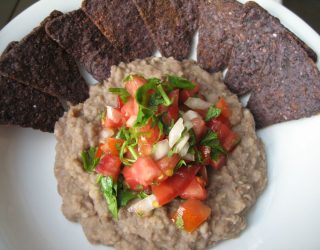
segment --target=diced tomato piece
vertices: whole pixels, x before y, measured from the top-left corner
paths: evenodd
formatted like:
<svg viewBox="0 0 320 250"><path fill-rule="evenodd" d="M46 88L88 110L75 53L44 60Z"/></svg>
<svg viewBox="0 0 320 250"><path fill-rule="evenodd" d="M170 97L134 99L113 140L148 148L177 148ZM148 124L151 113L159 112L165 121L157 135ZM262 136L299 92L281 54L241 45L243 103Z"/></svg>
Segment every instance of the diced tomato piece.
<svg viewBox="0 0 320 250"><path fill-rule="evenodd" d="M195 86L194 88L190 90L185 90L187 89L182 90L180 96L180 102L183 103L190 97L192 97L199 92L200 86L200 85L195 83L194 82Z"/></svg>
<svg viewBox="0 0 320 250"><path fill-rule="evenodd" d="M140 155L144 156L148 156L152 154L153 146L152 144L144 143L138 143L138 151Z"/></svg>
<svg viewBox="0 0 320 250"><path fill-rule="evenodd" d="M138 130L140 134L141 134L139 139L142 143L153 144L159 140L160 138L161 140L160 130L158 126L152 127L150 121L148 124L144 126L139 128Z"/></svg>
<svg viewBox="0 0 320 250"><path fill-rule="evenodd" d="M107 149L107 150L113 155L119 156L119 152L121 147L124 142L124 140L115 138L108 138L106 143Z"/></svg>
<svg viewBox="0 0 320 250"><path fill-rule="evenodd" d="M126 103L125 103L121 109L121 112L127 121L131 116L137 116L137 115L139 111L139 106L135 99L131 97L131 99L130 97Z"/></svg>
<svg viewBox="0 0 320 250"><path fill-rule="evenodd" d="M177 154L173 154L171 157L167 156L166 156L161 159L157 161L157 163L162 172L167 176L172 176L174 171L175 166L176 166L180 159L180 156Z"/></svg>
<svg viewBox="0 0 320 250"><path fill-rule="evenodd" d="M117 108L120 109L123 107L124 103L120 97L118 95L117 98Z"/></svg>
<svg viewBox="0 0 320 250"><path fill-rule="evenodd" d="M181 217L183 221L183 229L187 231L188 232L192 232L198 228L203 222L207 220L211 213L211 208L206 205L202 202L198 200L192 199L190 199L185 202L181 204L173 217L173 220L176 221L178 217Z"/></svg>
<svg viewBox="0 0 320 250"><path fill-rule="evenodd" d="M161 113L165 112L165 113L162 118L164 123L169 124L173 121L175 122L179 117L179 90L177 89L169 93L168 96L172 101L172 103L170 106L160 105L159 108L159 112Z"/></svg>
<svg viewBox="0 0 320 250"><path fill-rule="evenodd" d="M95 157L95 158L99 158L103 155L104 151L103 148L105 144L101 143L100 143L96 152Z"/></svg>
<svg viewBox="0 0 320 250"><path fill-rule="evenodd" d="M137 181L130 171L130 167L124 167L122 173L125 179L125 182L130 189L136 191L140 191L148 189L149 186L144 186L137 182Z"/></svg>
<svg viewBox="0 0 320 250"><path fill-rule="evenodd" d="M109 149L109 147L107 143L100 143L95 156L96 158L100 158L105 154L109 154L111 153Z"/></svg>
<svg viewBox="0 0 320 250"><path fill-rule="evenodd" d="M193 125L193 130L195 133L196 139L199 140L203 137L206 132L207 128L205 123L203 119L201 118L195 118L191 120L191 121Z"/></svg>
<svg viewBox="0 0 320 250"><path fill-rule="evenodd" d="M209 128L210 128L219 135L217 136L222 144L223 142L231 132L232 132L230 128L229 128L224 124L221 122L217 120L214 119L209 122Z"/></svg>
<svg viewBox="0 0 320 250"><path fill-rule="evenodd" d="M141 76L135 75L133 75L130 80L129 80L125 83L125 87L129 93L132 97L135 97L135 94L138 88L144 85L147 81L146 79Z"/></svg>
<svg viewBox="0 0 320 250"><path fill-rule="evenodd" d="M240 141L240 136L236 133L232 131L231 130L229 134L222 143L222 145L228 152L232 151L235 147Z"/></svg>
<svg viewBox="0 0 320 250"><path fill-rule="evenodd" d="M108 154L106 154L100 161L97 167L96 168L96 172L101 174L105 176L111 176L114 182L115 181L116 181L120 172L121 168L121 161L119 157L114 155Z"/></svg>
<svg viewBox="0 0 320 250"><path fill-rule="evenodd" d="M227 118L221 114L216 118L213 119L221 122L227 126L229 128L231 128L231 124L228 118Z"/></svg>
<svg viewBox="0 0 320 250"><path fill-rule="evenodd" d="M229 107L224 98L220 98L218 102L214 105L218 108L221 109L221 113L224 117L229 118L231 115L231 111Z"/></svg>
<svg viewBox="0 0 320 250"><path fill-rule="evenodd" d="M163 175L161 171L155 161L149 156L139 157L138 160L131 166L127 166L123 172L125 179L133 179L138 183L144 186L147 186L158 180Z"/></svg>
<svg viewBox="0 0 320 250"><path fill-rule="evenodd" d="M235 147L240 141L240 137L237 133L233 132L230 128L223 123L215 119L212 119L208 124L210 128L218 134L218 137L221 143L225 150L229 151L228 152L232 151Z"/></svg>
<svg viewBox="0 0 320 250"><path fill-rule="evenodd" d="M124 123L125 121L123 116L119 110L109 106L107 108L106 116L102 124L105 128L116 128L121 127Z"/></svg>
<svg viewBox="0 0 320 250"><path fill-rule="evenodd" d="M157 185L152 185L152 191L156 197L159 204L161 206L171 201L182 193L185 188L187 187L194 177L200 168L200 166L193 166L191 167L184 167L178 170L176 174Z"/></svg>
<svg viewBox="0 0 320 250"><path fill-rule="evenodd" d="M225 165L226 161L226 157L225 155L221 153L216 160L212 159L211 158L210 164L214 169L218 170L223 166Z"/></svg>
<svg viewBox="0 0 320 250"><path fill-rule="evenodd" d="M204 181L199 177L195 177L186 188L180 195L181 198L186 199L192 199L205 200L207 197L207 192L205 188L204 187Z"/></svg>

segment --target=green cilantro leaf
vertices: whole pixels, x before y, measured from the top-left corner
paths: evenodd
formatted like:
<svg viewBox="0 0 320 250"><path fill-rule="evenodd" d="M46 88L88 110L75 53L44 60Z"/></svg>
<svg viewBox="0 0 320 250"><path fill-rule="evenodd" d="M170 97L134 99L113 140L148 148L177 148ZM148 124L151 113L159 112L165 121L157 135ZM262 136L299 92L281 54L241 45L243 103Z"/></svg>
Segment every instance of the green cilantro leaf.
<svg viewBox="0 0 320 250"><path fill-rule="evenodd" d="M160 84L156 86L158 87L157 88L164 101L163 103L165 106L169 106L173 103L171 99L170 101L170 99L163 88L161 84Z"/></svg>
<svg viewBox="0 0 320 250"><path fill-rule="evenodd" d="M157 86L156 82L153 77L152 79L148 79L147 83L138 88L138 89L136 92L135 98L136 98L137 103L145 107L149 106L148 105L147 100L148 102L149 93L147 93L151 90L156 90ZM158 80L160 81L159 78Z"/></svg>
<svg viewBox="0 0 320 250"><path fill-rule="evenodd" d="M113 182L112 177L108 177L110 176L106 177L102 177L100 180L100 182L101 190L106 201L109 209L113 217L116 219L118 218L118 212L117 195L118 189L117 184Z"/></svg>
<svg viewBox="0 0 320 250"><path fill-rule="evenodd" d="M200 145L212 147L213 146L217 144L215 143L219 143L218 134L211 130L209 130L202 140L201 139Z"/></svg>
<svg viewBox="0 0 320 250"><path fill-rule="evenodd" d="M195 149L195 161L198 163L202 164L203 162L203 157L201 153L198 149Z"/></svg>
<svg viewBox="0 0 320 250"><path fill-rule="evenodd" d="M132 200L137 198L142 199L148 196L145 192L141 191L142 192L138 192L132 191L124 187L122 190L120 190L118 198L118 203L120 207L124 207Z"/></svg>
<svg viewBox="0 0 320 250"><path fill-rule="evenodd" d="M87 151L83 151L81 154L82 164L83 162L83 167L86 172L92 172L96 167L100 161L100 158L96 158L95 155L96 155L97 147L90 147Z"/></svg>
<svg viewBox="0 0 320 250"><path fill-rule="evenodd" d="M210 106L207 112L206 116L205 121L208 121L212 119L212 118L216 118L220 116L221 112L221 109L216 107L213 105L214 106Z"/></svg>
<svg viewBox="0 0 320 250"><path fill-rule="evenodd" d="M156 112L152 110L144 107L145 106L139 105L139 110L135 123L134 122L134 127L139 127L145 125L149 120L149 119L154 117L155 113Z"/></svg>
<svg viewBox="0 0 320 250"><path fill-rule="evenodd" d="M223 155L223 152L222 152L218 149L214 150L212 150L210 154L210 156L212 160L217 161L219 158L222 153Z"/></svg>
<svg viewBox="0 0 320 250"><path fill-rule="evenodd" d="M130 139L130 131L125 127L121 127L118 132L116 136L116 138L125 140L125 141Z"/></svg>
<svg viewBox="0 0 320 250"><path fill-rule="evenodd" d="M196 86L192 82L188 80L177 76L169 75L167 77L167 81L175 88L184 89L188 89L190 90L194 88Z"/></svg>
<svg viewBox="0 0 320 250"><path fill-rule="evenodd" d="M126 89L124 88L109 88L109 92L110 92L119 96L124 103L126 103L127 102L129 97L130 97L130 95Z"/></svg>
<svg viewBox="0 0 320 250"><path fill-rule="evenodd" d="M193 129L190 129L189 132L190 138L189 139L189 143L190 147L192 147L196 145L196 136Z"/></svg>
<svg viewBox="0 0 320 250"><path fill-rule="evenodd" d="M212 159L216 159L220 153L226 154L225 153L225 151L220 142L218 138L218 134L211 130L209 130L205 137L204 137L200 143L200 145L207 146L211 148L211 157Z"/></svg>
<svg viewBox="0 0 320 250"><path fill-rule="evenodd" d="M130 74L126 76L123 80L124 83L129 81L133 80L133 76L135 75L132 74Z"/></svg>
<svg viewBox="0 0 320 250"><path fill-rule="evenodd" d="M149 106L153 107L157 107L159 105L164 103L164 101L160 93L158 92L153 93L150 97L149 104Z"/></svg>
<svg viewBox="0 0 320 250"><path fill-rule="evenodd" d="M186 166L187 166L187 162L186 164L185 160L182 159L180 160L179 161L175 167L174 172L175 172L181 168L181 167Z"/></svg>

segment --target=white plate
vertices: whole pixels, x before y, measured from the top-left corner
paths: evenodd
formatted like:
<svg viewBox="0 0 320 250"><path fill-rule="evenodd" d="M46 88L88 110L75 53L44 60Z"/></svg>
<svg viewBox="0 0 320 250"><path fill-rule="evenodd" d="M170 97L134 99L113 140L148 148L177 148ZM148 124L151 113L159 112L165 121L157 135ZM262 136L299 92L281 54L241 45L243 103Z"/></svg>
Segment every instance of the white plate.
<svg viewBox="0 0 320 250"><path fill-rule="evenodd" d="M238 238L221 243L215 249L219 250L234 249L257 249L261 250L278 249L319 249L320 243L320 218L319 214L320 202L320 150L320 116L275 125L258 132L266 145L268 165L269 182L266 190L260 198L257 204L250 212L248 228ZM27 249L38 250L54 249L58 250L85 249L105 249L104 247L90 245L87 241L80 226L66 220L60 211L61 199L56 190L56 182L53 172L55 139L53 135L29 129L13 127L0 126L0 249ZM19 40L28 33L45 17L54 9L68 11L79 8L81 0L42 0L25 11L9 23L0 33L0 52L11 40ZM320 37L304 22L284 7L274 2L266 0L258 2L273 14L279 17L284 24L301 38L320 55Z"/></svg>

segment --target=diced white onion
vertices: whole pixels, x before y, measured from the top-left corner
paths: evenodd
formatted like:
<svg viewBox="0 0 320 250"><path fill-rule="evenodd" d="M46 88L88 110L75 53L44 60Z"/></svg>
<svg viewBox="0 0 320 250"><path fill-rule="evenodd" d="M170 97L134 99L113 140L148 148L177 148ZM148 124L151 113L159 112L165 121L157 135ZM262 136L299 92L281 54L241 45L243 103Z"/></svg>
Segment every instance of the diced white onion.
<svg viewBox="0 0 320 250"><path fill-rule="evenodd" d="M106 140L107 139L113 136L114 135L114 131L113 130L108 128L104 128L104 129L100 131L99 137L99 141L100 143L104 143Z"/></svg>
<svg viewBox="0 0 320 250"><path fill-rule="evenodd" d="M151 211L155 208L157 207L157 201L155 195L152 194L145 198L139 201L132 205L128 208L128 212L133 212L139 214L143 214L147 213Z"/></svg>
<svg viewBox="0 0 320 250"><path fill-rule="evenodd" d="M113 111L114 108L110 106L107 106L107 110L106 114L107 112L107 117L112 120L115 120L117 118L113 116L114 112Z"/></svg>
<svg viewBox="0 0 320 250"><path fill-rule="evenodd" d="M179 118L172 128L169 133L169 144L170 148L172 148L178 140L179 140L184 129L183 120L182 118Z"/></svg>
<svg viewBox="0 0 320 250"><path fill-rule="evenodd" d="M133 127L134 124L137 118L137 116L133 115L131 116L130 117L127 121L126 124L127 127Z"/></svg>
<svg viewBox="0 0 320 250"><path fill-rule="evenodd" d="M184 147L187 143L190 137L189 133L188 133L184 135L176 145L174 149L174 150L176 153L180 153L180 152Z"/></svg>
<svg viewBox="0 0 320 250"><path fill-rule="evenodd" d="M205 110L209 108L212 104L203 100L199 98L189 97L184 104L190 108L193 109Z"/></svg>
<svg viewBox="0 0 320 250"><path fill-rule="evenodd" d="M179 153L181 157L185 157L183 156L187 155L188 151L190 146L188 142L187 142Z"/></svg>
<svg viewBox="0 0 320 250"><path fill-rule="evenodd" d="M193 123L191 121L187 120L188 121L184 121L184 125L185 127L188 131L193 127Z"/></svg>
<svg viewBox="0 0 320 250"><path fill-rule="evenodd" d="M183 159L186 160L191 161L195 161L195 155L193 154L187 153L184 157L183 155Z"/></svg>
<svg viewBox="0 0 320 250"><path fill-rule="evenodd" d="M168 138L164 140L160 141L154 145L154 151L153 156L155 160L158 160L162 158L167 155L170 149L169 144Z"/></svg>
<svg viewBox="0 0 320 250"><path fill-rule="evenodd" d="M182 115L184 121L187 122L185 121L190 121L194 119L195 118L201 118L201 116L196 112L192 110L188 110L187 112Z"/></svg>

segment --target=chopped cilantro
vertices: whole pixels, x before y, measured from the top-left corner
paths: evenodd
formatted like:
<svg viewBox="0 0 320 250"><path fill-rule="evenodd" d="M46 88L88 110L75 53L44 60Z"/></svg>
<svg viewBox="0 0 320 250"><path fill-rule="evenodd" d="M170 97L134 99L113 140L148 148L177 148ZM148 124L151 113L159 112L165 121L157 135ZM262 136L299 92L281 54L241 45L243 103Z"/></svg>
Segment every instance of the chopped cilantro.
<svg viewBox="0 0 320 250"><path fill-rule="evenodd" d="M190 147L192 147L196 145L196 136L193 129L190 129L189 132L190 137L189 141Z"/></svg>
<svg viewBox="0 0 320 250"><path fill-rule="evenodd" d="M135 161L138 159L138 155L136 151L134 150L133 146L130 145L129 147L128 145L128 149L132 155Z"/></svg>
<svg viewBox="0 0 320 250"><path fill-rule="evenodd" d="M156 86L158 87L157 88L164 101L163 104L166 106L170 106L172 104L172 100L170 100L170 99L164 90L161 84L160 84Z"/></svg>
<svg viewBox="0 0 320 250"><path fill-rule="evenodd" d="M121 127L118 132L116 136L116 138L125 140L129 140L130 138L130 131L125 127Z"/></svg>
<svg viewBox="0 0 320 250"><path fill-rule="evenodd" d="M214 160L216 160L220 153L221 155L221 153L225 154L225 151L219 141L217 133L216 133L211 130L209 130L209 131L200 143L200 145L207 146L211 148L211 158Z"/></svg>
<svg viewBox="0 0 320 250"><path fill-rule="evenodd" d="M134 127L139 127L144 125L151 119L153 120L155 113L153 110L143 107L145 106L139 105L139 109L138 113L137 118L134 124Z"/></svg>
<svg viewBox="0 0 320 250"><path fill-rule="evenodd" d="M217 150L211 150L210 156L212 160L217 161L218 160L220 155L224 153L225 152L221 152L218 148Z"/></svg>
<svg viewBox="0 0 320 250"><path fill-rule="evenodd" d="M84 170L88 172L92 172L96 167L98 164L100 160L100 158L96 158L95 156L97 151L97 147L90 147L87 151L83 151L81 154L81 157L83 165Z"/></svg>
<svg viewBox="0 0 320 250"><path fill-rule="evenodd" d="M148 196L144 191L137 192L129 189L124 185L123 181L123 177L120 176L117 182L114 182L111 177L106 177L98 174L97 179L97 183L99 183L100 184L101 190L106 201L109 209L113 217L116 219L118 218L118 211L120 207L123 207L127 205L129 201L133 200L134 199L142 199Z"/></svg>
<svg viewBox="0 0 320 250"><path fill-rule="evenodd" d="M174 88L185 89L189 89L189 90L194 88L196 86L192 82L186 79L176 76L169 75L167 76L167 80Z"/></svg>
<svg viewBox="0 0 320 250"><path fill-rule="evenodd" d="M218 118L216 117L220 116L221 112L221 109L216 107L213 105L214 106L210 106L207 112L206 116L205 121L208 121L212 119L213 118Z"/></svg>
<svg viewBox="0 0 320 250"><path fill-rule="evenodd" d="M219 141L217 133L213 132L215 131L209 130L202 140L201 139L200 145L212 147L216 145L216 144L220 142Z"/></svg>
<svg viewBox="0 0 320 250"><path fill-rule="evenodd" d="M130 74L126 76L123 80L124 83L130 81L134 79L132 78L136 75L132 74Z"/></svg>
<svg viewBox="0 0 320 250"><path fill-rule="evenodd" d="M174 172L175 172L179 169L184 166L187 166L187 162L186 164L185 160L182 159L180 160L179 161L175 167Z"/></svg>
<svg viewBox="0 0 320 250"><path fill-rule="evenodd" d="M119 207L125 207L131 200L139 198L140 199L142 199L148 196L145 192L141 191L142 192L137 192L130 190L124 186L122 186L122 187L119 191L118 199L118 203Z"/></svg>
<svg viewBox="0 0 320 250"><path fill-rule="evenodd" d="M195 150L195 161L198 163L202 164L203 162L203 157L200 151L196 149Z"/></svg>
<svg viewBox="0 0 320 250"><path fill-rule="evenodd" d="M113 217L116 219L118 218L118 213L117 194L118 190L117 183L114 183L111 177L107 176L109 177L102 177L100 180L100 182L101 190L106 201L109 209Z"/></svg>
<svg viewBox="0 0 320 250"><path fill-rule="evenodd" d="M130 95L126 89L124 88L109 88L109 92L110 92L119 96L124 103L126 103L127 102L129 97L130 97Z"/></svg>
<svg viewBox="0 0 320 250"><path fill-rule="evenodd" d="M137 89L135 97L138 103L139 104L145 107L148 106L148 98L150 95L150 90L156 90L156 86L157 86L155 82L153 81L148 80L148 82Z"/></svg>
<svg viewBox="0 0 320 250"><path fill-rule="evenodd" d="M164 101L160 93L158 92L154 92L156 93L151 94L149 102L149 106L152 107L157 107L159 105L164 103Z"/></svg>

